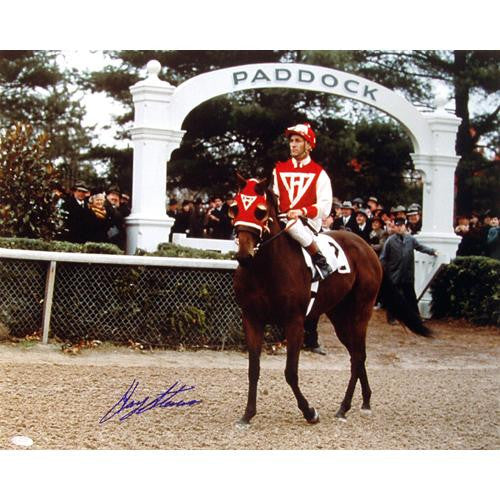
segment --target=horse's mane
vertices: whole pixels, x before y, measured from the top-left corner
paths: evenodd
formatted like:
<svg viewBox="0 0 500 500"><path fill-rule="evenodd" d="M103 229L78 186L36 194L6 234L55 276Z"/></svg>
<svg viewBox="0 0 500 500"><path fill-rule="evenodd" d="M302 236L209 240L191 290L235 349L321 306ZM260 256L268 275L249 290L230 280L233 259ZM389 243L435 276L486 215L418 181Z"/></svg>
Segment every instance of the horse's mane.
<svg viewBox="0 0 500 500"><path fill-rule="evenodd" d="M269 201L270 206L273 208L277 215L279 211L278 204L278 198L274 192L271 188L267 188L266 191L266 197Z"/></svg>

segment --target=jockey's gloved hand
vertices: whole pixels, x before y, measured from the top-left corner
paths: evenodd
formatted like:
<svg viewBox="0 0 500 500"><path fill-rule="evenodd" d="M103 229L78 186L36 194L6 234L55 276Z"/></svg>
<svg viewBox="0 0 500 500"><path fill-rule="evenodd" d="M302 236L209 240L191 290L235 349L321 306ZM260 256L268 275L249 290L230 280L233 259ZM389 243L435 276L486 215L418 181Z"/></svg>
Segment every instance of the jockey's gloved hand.
<svg viewBox="0 0 500 500"><path fill-rule="evenodd" d="M286 213L282 213L278 214L278 221L282 229L285 228L288 222L288 218Z"/></svg>

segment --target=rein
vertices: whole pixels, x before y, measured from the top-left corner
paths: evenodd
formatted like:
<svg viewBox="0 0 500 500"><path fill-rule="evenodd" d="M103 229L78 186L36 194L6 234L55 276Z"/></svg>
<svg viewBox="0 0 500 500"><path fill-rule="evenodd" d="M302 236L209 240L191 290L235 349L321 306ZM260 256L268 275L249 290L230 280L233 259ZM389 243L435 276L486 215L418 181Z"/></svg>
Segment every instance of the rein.
<svg viewBox="0 0 500 500"><path fill-rule="evenodd" d="M269 238L265 240L264 240L256 245L256 252L260 250L263 247L270 243L281 235L286 232L287 228L286 227L282 229L277 233Z"/></svg>
<svg viewBox="0 0 500 500"><path fill-rule="evenodd" d="M256 245L256 253L261 248L280 236L296 223L299 219L312 231L315 236L318 236L319 233L309 222L306 216L299 216L293 223L285 227L277 233L271 237L261 242Z"/></svg>
<svg viewBox="0 0 500 500"><path fill-rule="evenodd" d="M256 245L256 253L263 247L270 243L283 234L298 221L296 220L291 224L287 226L286 226L277 233L269 238L261 242Z"/></svg>
<svg viewBox="0 0 500 500"><path fill-rule="evenodd" d="M287 231L300 219L317 237L318 233L305 216L301 216L295 220L289 225L284 225L286 226L274 235L265 240L262 240L262 232L261 230L260 240L255 246L255 254L262 248L270 243L279 237ZM267 223L263 230L269 232ZM284 215L284 213L278 215L278 219ZM270 217L269 220L273 220Z"/></svg>

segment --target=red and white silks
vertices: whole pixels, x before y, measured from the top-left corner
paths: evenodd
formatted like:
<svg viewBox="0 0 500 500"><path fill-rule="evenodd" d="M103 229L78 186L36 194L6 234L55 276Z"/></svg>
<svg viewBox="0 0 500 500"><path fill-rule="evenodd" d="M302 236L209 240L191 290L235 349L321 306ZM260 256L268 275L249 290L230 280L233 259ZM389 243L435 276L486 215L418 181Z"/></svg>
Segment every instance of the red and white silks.
<svg viewBox="0 0 500 500"><path fill-rule="evenodd" d="M332 203L332 190L330 178L322 167L308 156L300 162L292 158L285 162L278 162L273 172L273 191L278 196L280 213L285 213L292 209L298 209L309 219L309 223L319 232L322 220L330 214ZM309 246L313 239L313 232L299 221L289 228L289 234L303 246Z"/></svg>

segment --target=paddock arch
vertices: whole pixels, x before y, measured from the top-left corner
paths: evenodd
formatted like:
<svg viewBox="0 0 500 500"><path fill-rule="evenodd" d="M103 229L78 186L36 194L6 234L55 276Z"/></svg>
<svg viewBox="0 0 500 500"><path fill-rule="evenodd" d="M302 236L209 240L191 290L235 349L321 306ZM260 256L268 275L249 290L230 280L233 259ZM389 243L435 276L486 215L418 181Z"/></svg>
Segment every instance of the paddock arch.
<svg viewBox="0 0 500 500"><path fill-rule="evenodd" d="M180 129L188 113L197 106L214 97L237 91L266 88L284 88L322 92L332 94L359 101L383 111L399 121L411 138L415 153L420 154L430 153L432 148L432 137L424 116L403 97L387 88L364 78L329 68L300 64L286 64L264 63L227 68L199 75L179 85L174 92L171 103L171 112L167 123L174 129Z"/></svg>
<svg viewBox="0 0 500 500"><path fill-rule="evenodd" d="M127 253L134 253L136 249L155 250L159 243L167 241L173 221L166 213L166 186L168 163L173 151L179 147L185 132L181 127L189 112L200 104L212 98L237 91L266 88L284 88L322 92L356 100L380 110L398 121L410 137L414 151L411 156L415 168L422 173L424 181L423 195L422 232L418 239L439 250L444 261L454 257L459 240L453 231L454 174L459 158L455 154L455 142L460 119L444 110L445 101L436 99L436 111L429 113L421 112L401 95L379 84L356 75L325 67L291 63L265 63L230 67L198 75L175 87L157 77L162 67L158 61L150 61L147 66L147 77L130 88L134 104L134 125L131 132L134 151L133 172L132 213L127 219ZM417 272L417 290L425 285L425 277L437 263L423 260L423 272Z"/></svg>

